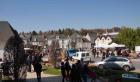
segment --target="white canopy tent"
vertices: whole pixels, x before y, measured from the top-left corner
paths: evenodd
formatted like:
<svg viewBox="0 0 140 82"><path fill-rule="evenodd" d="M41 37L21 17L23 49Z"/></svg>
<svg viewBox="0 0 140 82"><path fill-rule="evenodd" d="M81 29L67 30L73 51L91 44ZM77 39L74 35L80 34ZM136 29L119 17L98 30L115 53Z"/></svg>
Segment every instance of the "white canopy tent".
<svg viewBox="0 0 140 82"><path fill-rule="evenodd" d="M112 47L125 47L125 45L121 44L120 44L113 43L109 45Z"/></svg>
<svg viewBox="0 0 140 82"><path fill-rule="evenodd" d="M122 47L126 47L124 46L126 45L113 43L109 45L105 44L102 44L94 46L96 48L109 48Z"/></svg>

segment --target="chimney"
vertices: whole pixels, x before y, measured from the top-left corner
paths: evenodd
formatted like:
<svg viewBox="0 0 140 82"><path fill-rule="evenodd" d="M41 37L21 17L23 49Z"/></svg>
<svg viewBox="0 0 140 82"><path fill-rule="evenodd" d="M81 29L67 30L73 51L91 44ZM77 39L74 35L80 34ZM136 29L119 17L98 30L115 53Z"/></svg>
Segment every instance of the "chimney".
<svg viewBox="0 0 140 82"><path fill-rule="evenodd" d="M108 31L106 27L105 31L107 35L108 33Z"/></svg>

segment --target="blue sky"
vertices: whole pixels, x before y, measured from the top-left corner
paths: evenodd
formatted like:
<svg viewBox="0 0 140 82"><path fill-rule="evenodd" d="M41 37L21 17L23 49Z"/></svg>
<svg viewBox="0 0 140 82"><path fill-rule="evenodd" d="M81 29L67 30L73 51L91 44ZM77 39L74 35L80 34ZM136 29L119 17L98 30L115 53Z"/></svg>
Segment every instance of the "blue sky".
<svg viewBox="0 0 140 82"><path fill-rule="evenodd" d="M0 20L3 21L9 21L12 26L17 30L20 32L23 31L30 31L34 30L38 31L40 30L45 31L54 29L65 28L73 28L77 29L86 28L92 29L90 28L110 28L116 26L123 26L136 27L140 26L140 0L0 0Z"/></svg>

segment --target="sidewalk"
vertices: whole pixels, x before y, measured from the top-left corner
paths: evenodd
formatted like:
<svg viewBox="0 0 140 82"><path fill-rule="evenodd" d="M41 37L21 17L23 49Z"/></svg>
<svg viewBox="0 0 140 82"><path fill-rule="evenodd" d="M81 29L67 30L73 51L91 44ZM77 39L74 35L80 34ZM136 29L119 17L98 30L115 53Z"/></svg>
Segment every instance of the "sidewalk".
<svg viewBox="0 0 140 82"><path fill-rule="evenodd" d="M42 82L61 82L61 76L52 75L46 74L45 75L42 71L41 78L42 76ZM36 73L34 72L28 72L27 74L27 78L26 82L37 82L36 75Z"/></svg>
<svg viewBox="0 0 140 82"><path fill-rule="evenodd" d="M42 73L41 76L42 74L42 82L62 82L62 81L61 78L62 80L61 76L51 75ZM27 78L26 82L37 82L36 76L35 72L30 72L32 73L28 72L27 74ZM91 82L90 78L89 80L88 78L88 82ZM96 82L100 82L102 81L96 80ZM71 82L69 81L64 81L67 82Z"/></svg>

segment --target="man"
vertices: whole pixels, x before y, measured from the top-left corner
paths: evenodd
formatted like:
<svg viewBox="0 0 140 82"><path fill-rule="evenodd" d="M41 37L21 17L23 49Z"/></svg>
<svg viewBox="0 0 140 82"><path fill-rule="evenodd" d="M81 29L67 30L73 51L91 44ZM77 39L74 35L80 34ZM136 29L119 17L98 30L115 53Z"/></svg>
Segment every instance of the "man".
<svg viewBox="0 0 140 82"><path fill-rule="evenodd" d="M35 62L34 65L34 70L36 73L37 77L37 81L40 82L41 82L41 78L42 66L40 62Z"/></svg>

